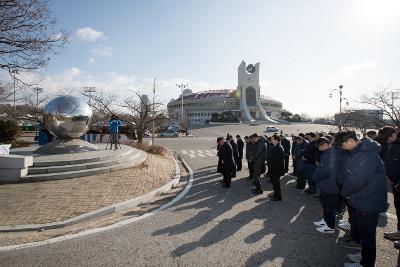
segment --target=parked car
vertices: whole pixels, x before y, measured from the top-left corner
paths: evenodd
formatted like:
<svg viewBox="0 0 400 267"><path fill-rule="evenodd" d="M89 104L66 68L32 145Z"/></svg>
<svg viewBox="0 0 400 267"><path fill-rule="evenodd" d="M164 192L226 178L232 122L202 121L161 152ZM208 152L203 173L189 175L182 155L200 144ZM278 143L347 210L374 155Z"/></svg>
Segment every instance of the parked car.
<svg viewBox="0 0 400 267"><path fill-rule="evenodd" d="M277 132L280 130L276 127L272 126L268 126L266 129L266 132Z"/></svg>
<svg viewBox="0 0 400 267"><path fill-rule="evenodd" d="M261 124L259 122L253 119L251 121L250 119L250 124L248 125L252 126L255 126Z"/></svg>
<svg viewBox="0 0 400 267"><path fill-rule="evenodd" d="M178 137L179 135L180 134L176 131L172 130L167 130L167 131L159 133L159 137Z"/></svg>

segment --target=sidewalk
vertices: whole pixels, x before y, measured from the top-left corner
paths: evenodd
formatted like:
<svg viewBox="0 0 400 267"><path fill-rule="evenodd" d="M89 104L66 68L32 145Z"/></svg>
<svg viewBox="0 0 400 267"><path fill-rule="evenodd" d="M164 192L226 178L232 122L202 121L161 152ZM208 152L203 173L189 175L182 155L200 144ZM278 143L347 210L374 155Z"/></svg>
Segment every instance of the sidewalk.
<svg viewBox="0 0 400 267"><path fill-rule="evenodd" d="M167 158L152 154L148 154L148 158L143 165L135 168L130 168L110 173L79 178L44 182L0 185L0 226L8 226L26 224L39 224L57 222L64 220L110 205L130 199L144 194L167 183L175 176L175 166L172 158Z"/></svg>

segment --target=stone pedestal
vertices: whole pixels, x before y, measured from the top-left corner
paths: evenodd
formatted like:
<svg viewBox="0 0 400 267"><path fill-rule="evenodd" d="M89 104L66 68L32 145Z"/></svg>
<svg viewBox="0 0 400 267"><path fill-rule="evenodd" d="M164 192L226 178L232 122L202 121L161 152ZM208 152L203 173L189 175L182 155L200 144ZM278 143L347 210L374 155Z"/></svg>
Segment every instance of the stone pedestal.
<svg viewBox="0 0 400 267"><path fill-rule="evenodd" d="M78 139L74 139L70 140L55 140L40 147L34 151L34 154L50 155L61 154L82 153L81 152L97 151L97 147L94 145L88 142Z"/></svg>

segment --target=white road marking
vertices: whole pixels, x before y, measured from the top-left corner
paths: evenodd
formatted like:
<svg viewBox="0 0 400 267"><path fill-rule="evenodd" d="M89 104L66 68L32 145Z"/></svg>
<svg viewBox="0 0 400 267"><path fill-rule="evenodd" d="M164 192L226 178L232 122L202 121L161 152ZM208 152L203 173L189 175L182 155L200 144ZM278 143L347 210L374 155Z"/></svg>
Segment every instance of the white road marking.
<svg viewBox="0 0 400 267"><path fill-rule="evenodd" d="M188 154L186 150L182 150L182 154Z"/></svg>
<svg viewBox="0 0 400 267"><path fill-rule="evenodd" d="M204 158L205 157L207 156L201 153L196 154L200 157Z"/></svg>
<svg viewBox="0 0 400 267"><path fill-rule="evenodd" d="M196 158L196 155L192 154L187 155L191 158Z"/></svg>

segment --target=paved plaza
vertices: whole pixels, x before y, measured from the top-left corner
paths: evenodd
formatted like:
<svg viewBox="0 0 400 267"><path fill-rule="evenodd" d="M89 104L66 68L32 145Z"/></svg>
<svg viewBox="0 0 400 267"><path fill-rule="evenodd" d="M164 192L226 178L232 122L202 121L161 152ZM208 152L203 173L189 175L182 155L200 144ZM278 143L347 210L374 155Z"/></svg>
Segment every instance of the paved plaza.
<svg viewBox="0 0 400 267"><path fill-rule="evenodd" d="M0 226L9 226L23 224L39 224L57 222L110 205L124 201L144 194L165 184L175 176L175 166L171 157L166 158L152 154L149 154L147 159L143 165L114 172L72 179L32 183L6 184L0 186Z"/></svg>
<svg viewBox="0 0 400 267"><path fill-rule="evenodd" d="M336 230L332 235L317 233L312 222L321 219L321 206L318 200L294 188L294 177L287 175L281 179L283 202L269 202L266 195L272 191L272 185L263 178L264 195L253 196L250 192L251 182L244 178L248 176L246 168L234 179L230 189L223 189L219 182L222 177L216 171L217 157L212 153L216 148L216 136L230 134L248 134L256 132L261 133L265 126L229 125L231 126L217 126L193 130L194 138L174 138L156 139L156 143L178 152L194 172L192 186L185 196L173 206L146 218L104 231L95 231L72 239L24 249L0 252L0 263L5 266L342 266L346 259L346 254L356 252L343 248L339 243L345 232ZM377 233L377 266L382 267L398 266L398 251L393 248L393 243L382 238L383 231L395 230L396 221L393 217L381 216ZM280 127L288 135L300 128L302 132L313 130L330 130L321 126L307 125L289 125ZM389 213L394 214L392 198L390 197L391 206Z"/></svg>

